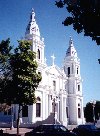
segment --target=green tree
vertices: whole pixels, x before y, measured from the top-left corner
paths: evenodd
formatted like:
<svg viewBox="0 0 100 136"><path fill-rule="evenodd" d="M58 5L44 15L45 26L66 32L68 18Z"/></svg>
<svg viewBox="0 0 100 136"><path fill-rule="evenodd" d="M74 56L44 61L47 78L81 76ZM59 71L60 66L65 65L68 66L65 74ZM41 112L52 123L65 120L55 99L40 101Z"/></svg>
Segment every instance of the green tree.
<svg viewBox="0 0 100 136"><path fill-rule="evenodd" d="M86 122L94 122L94 118L95 116L95 121L97 121L100 117L100 101L96 101L96 104L94 106L94 113L93 110L93 104L89 102L90 103L87 103L84 111L84 115L86 119Z"/></svg>
<svg viewBox="0 0 100 136"><path fill-rule="evenodd" d="M37 70L38 66L36 60L36 56L35 52L32 52L31 49L31 42L26 40L20 40L22 41L18 41L18 47L14 49L14 53L12 53L9 59L9 64L11 68L10 71L11 74L8 79L6 83L3 88L3 93L1 95L5 93L7 95L3 95L3 99L5 100L5 103L9 104L9 105L13 103L14 104L18 104L19 106L18 112L17 127L17 135L19 135L19 120L21 108L21 106L26 105L31 105L36 102L35 95L35 90L38 86L40 81L41 81L41 76L38 72ZM2 90L2 87L1 88Z"/></svg>
<svg viewBox="0 0 100 136"><path fill-rule="evenodd" d="M88 122L93 122L93 108L91 103L87 103L85 108L84 111L84 115L87 123Z"/></svg>
<svg viewBox="0 0 100 136"><path fill-rule="evenodd" d="M10 46L10 40L8 37L8 39L4 41L4 40L1 41L0 46L0 104L1 102L0 107L0 111L3 110L3 111L7 109L8 109L9 105L8 105L4 102L6 102L5 95L6 97L5 93L6 94L5 90L7 83L10 79L11 75L11 67L9 61L10 58L12 53L12 48L14 47Z"/></svg>
<svg viewBox="0 0 100 136"><path fill-rule="evenodd" d="M11 45L10 47L10 41L9 37L6 41L2 40L0 44L0 77L3 77L8 78L10 75L11 68L9 64L9 59L11 55L12 47Z"/></svg>
<svg viewBox="0 0 100 136"><path fill-rule="evenodd" d="M100 117L100 101L97 101L95 107L95 118L97 121Z"/></svg>
<svg viewBox="0 0 100 136"><path fill-rule="evenodd" d="M73 29L79 33L83 32L84 34L84 36L89 36L94 40L96 41L97 45L100 45L100 24L99 26L100 22L100 0L57 0L56 3L57 7L59 8L63 8L65 6L67 10L70 14L72 16L66 16L68 17L64 20L63 24L66 26L73 25Z"/></svg>
<svg viewBox="0 0 100 136"><path fill-rule="evenodd" d="M13 98L13 103L18 104L19 104L18 119L17 124L18 122L17 126L19 126L19 121L20 109L21 111L20 106L25 105L31 105L36 102L35 97L35 90L38 86L40 81L41 81L41 77L39 73L38 75L37 68L38 66L36 60L36 56L35 52L32 52L30 48L31 48L31 42L29 41L23 40L25 41L18 41L19 45L14 51L14 53L11 57L10 59L10 63L12 70L12 83L11 81L12 87L12 94L11 98ZM19 133L17 130L17 134L19 134ZM13 89L14 87L14 91ZM18 130L20 129L16 129Z"/></svg>

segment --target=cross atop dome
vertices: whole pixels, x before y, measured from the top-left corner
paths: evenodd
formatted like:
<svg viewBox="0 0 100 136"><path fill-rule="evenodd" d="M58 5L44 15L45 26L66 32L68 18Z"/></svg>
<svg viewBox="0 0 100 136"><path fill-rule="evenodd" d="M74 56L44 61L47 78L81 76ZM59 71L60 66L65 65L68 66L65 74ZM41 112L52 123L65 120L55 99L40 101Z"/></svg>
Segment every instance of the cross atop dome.
<svg viewBox="0 0 100 136"><path fill-rule="evenodd" d="M70 35L69 46L73 46L73 41L71 36Z"/></svg>

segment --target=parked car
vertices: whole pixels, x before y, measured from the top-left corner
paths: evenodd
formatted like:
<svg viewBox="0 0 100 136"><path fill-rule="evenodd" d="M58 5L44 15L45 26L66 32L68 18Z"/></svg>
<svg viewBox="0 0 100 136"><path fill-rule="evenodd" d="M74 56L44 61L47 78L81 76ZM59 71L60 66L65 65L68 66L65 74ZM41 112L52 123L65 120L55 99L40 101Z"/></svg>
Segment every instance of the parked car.
<svg viewBox="0 0 100 136"><path fill-rule="evenodd" d="M56 124L44 124L42 125L41 125L35 128L30 132L25 133L25 136L77 136L74 132L70 132L65 126Z"/></svg>
<svg viewBox="0 0 100 136"><path fill-rule="evenodd" d="M76 128L74 128L72 132L76 133L78 136L100 136L100 130L95 127L97 126L93 125L81 125L77 126Z"/></svg>

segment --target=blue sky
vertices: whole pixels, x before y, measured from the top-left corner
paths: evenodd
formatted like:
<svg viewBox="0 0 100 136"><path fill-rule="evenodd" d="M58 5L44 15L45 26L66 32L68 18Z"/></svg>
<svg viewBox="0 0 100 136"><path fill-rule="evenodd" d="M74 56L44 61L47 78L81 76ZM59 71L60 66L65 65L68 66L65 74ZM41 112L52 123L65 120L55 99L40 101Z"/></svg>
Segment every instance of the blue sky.
<svg viewBox="0 0 100 136"><path fill-rule="evenodd" d="M88 102L92 100L100 100L100 64L98 64L98 58L100 58L100 46L97 46L95 42L90 39L92 38L88 37L84 37L83 33L79 34L73 30L72 26L66 27L62 25L62 21L66 18L67 13L65 8L63 9L58 9L55 5L55 0L0 0L0 41L3 40L8 39L6 38L10 37L12 45L17 46L17 40L21 39L21 37L24 37L26 28L27 25L29 20L31 10L33 7L36 14L36 19L39 26L41 35L44 39L45 45L45 57L46 55L48 65L52 64L51 54L52 56L53 52L56 58L54 63L60 67L62 67L65 54L68 47L69 41L69 37L71 36L74 42L74 45L77 51L81 64L81 76L83 80L83 89L84 105Z"/></svg>

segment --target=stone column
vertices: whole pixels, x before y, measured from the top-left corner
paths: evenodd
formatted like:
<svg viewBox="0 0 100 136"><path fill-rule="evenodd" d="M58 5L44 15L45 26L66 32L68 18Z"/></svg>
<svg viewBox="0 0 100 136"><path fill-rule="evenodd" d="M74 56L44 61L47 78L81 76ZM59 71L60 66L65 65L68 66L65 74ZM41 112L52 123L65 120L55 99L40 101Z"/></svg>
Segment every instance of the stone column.
<svg viewBox="0 0 100 136"><path fill-rule="evenodd" d="M42 112L41 110L42 114L42 118L44 121L45 117L46 107L45 108L46 103L46 99L45 94L43 91L42 98L42 107L41 108Z"/></svg>
<svg viewBox="0 0 100 136"><path fill-rule="evenodd" d="M51 95L48 95L49 99L48 97L48 107L49 113L48 111L49 115L52 111L52 104Z"/></svg>
<svg viewBox="0 0 100 136"><path fill-rule="evenodd" d="M32 123L35 123L36 119L35 120L36 116L36 104L33 104L32 107L31 111L32 109Z"/></svg>
<svg viewBox="0 0 100 136"><path fill-rule="evenodd" d="M60 100L60 114L59 112L60 116L60 122L64 121L63 120L63 95L61 95Z"/></svg>

